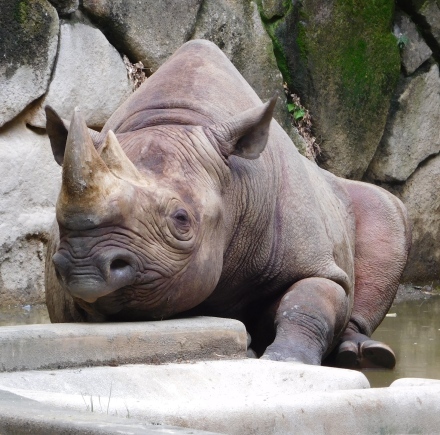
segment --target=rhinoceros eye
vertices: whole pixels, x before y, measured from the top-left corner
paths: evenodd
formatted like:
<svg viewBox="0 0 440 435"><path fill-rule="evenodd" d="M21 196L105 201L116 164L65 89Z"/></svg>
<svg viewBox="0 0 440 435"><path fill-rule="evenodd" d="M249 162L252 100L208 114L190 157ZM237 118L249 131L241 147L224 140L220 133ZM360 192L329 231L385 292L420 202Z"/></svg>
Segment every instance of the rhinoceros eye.
<svg viewBox="0 0 440 435"><path fill-rule="evenodd" d="M194 220L190 214L185 209L176 207L173 212L170 213L167 218L168 228L170 232L174 239L169 239L169 243L182 242L188 242L193 239L194 235L194 229L193 224Z"/></svg>
<svg viewBox="0 0 440 435"><path fill-rule="evenodd" d="M186 225L189 224L189 217L187 212L183 209L179 209L178 211L174 213L173 217L178 223L182 225Z"/></svg>

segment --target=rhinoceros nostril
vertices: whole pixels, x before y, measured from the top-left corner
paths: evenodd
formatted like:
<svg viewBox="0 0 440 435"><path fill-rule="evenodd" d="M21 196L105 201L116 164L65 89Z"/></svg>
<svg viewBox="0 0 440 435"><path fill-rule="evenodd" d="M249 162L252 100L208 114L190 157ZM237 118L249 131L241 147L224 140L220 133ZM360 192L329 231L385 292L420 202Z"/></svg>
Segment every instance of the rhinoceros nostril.
<svg viewBox="0 0 440 435"><path fill-rule="evenodd" d="M65 276L66 263L66 259L61 254L57 253L55 253L52 258L52 261L54 266L56 277L59 281L62 281L64 276Z"/></svg>
<svg viewBox="0 0 440 435"><path fill-rule="evenodd" d="M110 265L110 270L113 271L117 271L123 269L127 267L130 267L130 264L127 262L121 259L117 259L113 261L112 261Z"/></svg>

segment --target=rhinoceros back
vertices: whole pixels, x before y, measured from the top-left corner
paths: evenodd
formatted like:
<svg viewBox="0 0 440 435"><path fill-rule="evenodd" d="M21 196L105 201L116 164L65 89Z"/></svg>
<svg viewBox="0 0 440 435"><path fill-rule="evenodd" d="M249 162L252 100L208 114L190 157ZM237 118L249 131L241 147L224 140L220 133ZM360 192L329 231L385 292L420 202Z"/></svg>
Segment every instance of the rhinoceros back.
<svg viewBox="0 0 440 435"><path fill-rule="evenodd" d="M103 133L111 129L117 133L124 133L155 125L173 124L188 125L201 125L205 126L228 119L234 115L261 103L259 97L219 48L213 43L203 40L194 40L186 43L166 62L113 114L104 127Z"/></svg>

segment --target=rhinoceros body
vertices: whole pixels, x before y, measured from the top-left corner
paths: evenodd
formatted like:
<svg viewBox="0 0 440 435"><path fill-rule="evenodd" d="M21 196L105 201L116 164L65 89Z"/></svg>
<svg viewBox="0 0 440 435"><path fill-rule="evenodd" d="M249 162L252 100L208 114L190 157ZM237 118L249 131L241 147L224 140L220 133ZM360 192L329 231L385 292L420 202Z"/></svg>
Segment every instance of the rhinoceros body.
<svg viewBox="0 0 440 435"><path fill-rule="evenodd" d="M264 104L216 45L203 40L186 43L116 111L99 134L88 130L79 112L75 112L70 126L48 108L48 130L56 160L63 165L63 182L57 205L57 222L49 245L46 272L47 303L52 321L121 321L163 319L177 316L206 315L236 318L244 322L252 337L252 349L266 358L320 364L334 347L340 365L368 360L378 365L393 366L395 357L387 346L369 339L392 303L409 249L409 233L405 209L398 199L378 187L337 178L301 156L285 132L271 116L275 100Z"/></svg>

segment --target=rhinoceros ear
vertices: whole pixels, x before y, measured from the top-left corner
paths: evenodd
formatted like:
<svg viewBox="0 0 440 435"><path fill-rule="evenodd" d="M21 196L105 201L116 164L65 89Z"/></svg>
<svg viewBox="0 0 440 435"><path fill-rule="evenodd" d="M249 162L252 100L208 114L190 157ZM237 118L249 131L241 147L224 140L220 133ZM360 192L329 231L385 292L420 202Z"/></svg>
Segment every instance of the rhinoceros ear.
<svg viewBox="0 0 440 435"><path fill-rule="evenodd" d="M275 96L263 105L246 110L233 118L221 124L217 124L209 129L218 141L222 154L226 157L232 155L236 155L240 157L253 160L258 158L263 151L267 143L270 125L273 115L273 111L277 100L277 96Z"/></svg>
<svg viewBox="0 0 440 435"><path fill-rule="evenodd" d="M45 106L46 118L46 130L49 137L55 161L61 166L63 164L67 138L70 125L70 122L61 118L50 105ZM103 139L99 133L89 128L88 130L96 149L102 143Z"/></svg>

